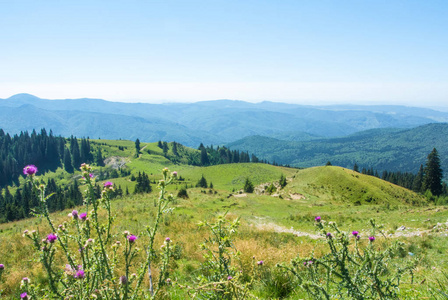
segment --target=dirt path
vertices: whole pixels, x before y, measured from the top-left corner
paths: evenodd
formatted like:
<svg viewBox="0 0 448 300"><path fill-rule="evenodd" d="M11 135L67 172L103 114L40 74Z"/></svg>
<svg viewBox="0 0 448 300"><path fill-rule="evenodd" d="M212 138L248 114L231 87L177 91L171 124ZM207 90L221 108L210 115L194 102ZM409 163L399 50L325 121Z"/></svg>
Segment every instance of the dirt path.
<svg viewBox="0 0 448 300"><path fill-rule="evenodd" d="M425 230L417 229L407 228L403 226L397 229L395 233L385 234L385 236L389 238L408 237L412 237L426 235L435 235L448 236L448 222L446 223L439 223L432 229ZM272 231L282 233L289 233L293 234L297 236L306 236L313 239L317 239L324 238L323 236L313 233L305 232L296 230L292 227L288 229L288 228L271 222L265 223L259 222L264 218L256 218L259 220L254 224L257 229L267 231ZM361 232L361 236L367 237L369 234Z"/></svg>

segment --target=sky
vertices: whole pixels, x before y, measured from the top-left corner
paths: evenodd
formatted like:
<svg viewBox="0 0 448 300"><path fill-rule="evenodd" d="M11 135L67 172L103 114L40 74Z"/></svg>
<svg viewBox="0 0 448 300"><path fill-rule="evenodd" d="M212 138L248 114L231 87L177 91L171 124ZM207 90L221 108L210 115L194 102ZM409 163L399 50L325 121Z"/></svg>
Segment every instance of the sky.
<svg viewBox="0 0 448 300"><path fill-rule="evenodd" d="M219 99L230 99L258 102L267 100L311 105L328 104L399 104L429 107L448 107L448 1L444 0L346 0L256 0L152 1L148 0L106 1L0 0L0 98L7 98L18 93L28 93L47 99L81 98L85 97L127 102L190 102Z"/></svg>

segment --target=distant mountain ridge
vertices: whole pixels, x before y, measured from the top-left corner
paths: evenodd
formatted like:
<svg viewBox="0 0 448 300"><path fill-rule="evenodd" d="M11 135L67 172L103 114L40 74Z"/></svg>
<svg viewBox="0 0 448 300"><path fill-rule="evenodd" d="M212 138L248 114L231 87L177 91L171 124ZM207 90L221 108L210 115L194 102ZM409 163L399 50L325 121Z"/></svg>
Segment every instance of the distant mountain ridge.
<svg viewBox="0 0 448 300"><path fill-rule="evenodd" d="M356 162L360 167L371 168L380 171L386 170L391 171L411 172L416 173L421 163L425 164L427 156L434 147L438 150L441 162L442 169L448 172L448 123L432 123L409 129L374 129L353 134L345 137L321 139L316 139L308 141L288 141L260 136L251 136L226 145L232 149L254 153L257 157L282 164L289 164L296 167L308 167L325 165L329 161L334 165L340 166L352 169Z"/></svg>
<svg viewBox="0 0 448 300"><path fill-rule="evenodd" d="M434 122L448 122L448 112L400 106L309 106L270 102L250 103L242 101L226 100L207 101L192 103L180 103L160 104L112 102L100 99L75 99L53 100L42 99L28 94L18 94L6 99L0 99L0 125L6 132L15 133L26 130L45 128L51 128L55 134L66 136L71 135L110 139L139 139L143 141L151 142L159 140L176 141L191 147L197 147L201 142L205 144L219 144L230 143L249 136L258 135L294 141L302 141L325 137L333 137L344 136L365 130L379 128L410 128Z"/></svg>

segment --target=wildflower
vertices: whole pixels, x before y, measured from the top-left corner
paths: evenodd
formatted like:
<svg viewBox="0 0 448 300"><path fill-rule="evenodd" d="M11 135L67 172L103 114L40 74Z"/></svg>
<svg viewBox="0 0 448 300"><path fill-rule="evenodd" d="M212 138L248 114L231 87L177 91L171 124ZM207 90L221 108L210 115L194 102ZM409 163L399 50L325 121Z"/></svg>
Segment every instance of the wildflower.
<svg viewBox="0 0 448 300"><path fill-rule="evenodd" d="M127 277L123 275L123 277L122 275L119 279L119 283L122 285L126 285L128 282L128 281Z"/></svg>
<svg viewBox="0 0 448 300"><path fill-rule="evenodd" d="M4 264L0 264L0 271L4 270Z"/></svg>
<svg viewBox="0 0 448 300"><path fill-rule="evenodd" d="M73 210L71 214L71 217L76 218L78 217L78 211L77 210Z"/></svg>
<svg viewBox="0 0 448 300"><path fill-rule="evenodd" d="M113 184L112 182L108 181L103 184L105 188L110 188L108 189L112 188Z"/></svg>
<svg viewBox="0 0 448 300"><path fill-rule="evenodd" d="M233 278L233 277L229 275L227 278L227 280L232 280Z"/></svg>
<svg viewBox="0 0 448 300"><path fill-rule="evenodd" d="M178 174L177 171L173 171L175 172L172 172L172 177L176 178Z"/></svg>
<svg viewBox="0 0 448 300"><path fill-rule="evenodd" d="M28 299L28 296L26 292L22 293L21 293L20 297L22 298L20 299Z"/></svg>
<svg viewBox="0 0 448 300"><path fill-rule="evenodd" d="M315 219L316 222L320 222L321 221L321 217L320 216L316 216Z"/></svg>
<svg viewBox="0 0 448 300"><path fill-rule="evenodd" d="M168 174L169 170L168 168L164 168L162 171L162 172L164 175Z"/></svg>
<svg viewBox="0 0 448 300"><path fill-rule="evenodd" d="M22 279L22 283L25 284L30 283L30 281L28 277L23 277Z"/></svg>
<svg viewBox="0 0 448 300"><path fill-rule="evenodd" d="M352 234L354 237L358 237L359 233L358 231L353 231Z"/></svg>
<svg viewBox="0 0 448 300"><path fill-rule="evenodd" d="M169 278L167 278L166 281L167 284L171 284L172 280Z"/></svg>
<svg viewBox="0 0 448 300"><path fill-rule="evenodd" d="M57 235L56 235L52 233L47 236L47 240L49 243L53 243L58 239Z"/></svg>
<svg viewBox="0 0 448 300"><path fill-rule="evenodd" d="M329 232L326 234L327 238L331 239L333 237L331 233Z"/></svg>
<svg viewBox="0 0 448 300"><path fill-rule="evenodd" d="M79 279L83 279L85 277L85 273L84 270L80 269L75 273L74 278Z"/></svg>
<svg viewBox="0 0 448 300"><path fill-rule="evenodd" d="M83 213L79 214L79 219L82 219L80 220L85 221L87 218L87 213Z"/></svg>
<svg viewBox="0 0 448 300"><path fill-rule="evenodd" d="M165 240L168 244L170 241L171 241L169 237L166 237Z"/></svg>
<svg viewBox="0 0 448 300"><path fill-rule="evenodd" d="M92 178L94 177L94 174L93 173L89 173L89 177Z"/></svg>
<svg viewBox="0 0 448 300"><path fill-rule="evenodd" d="M38 170L36 166L32 165L27 165L23 170L24 175L31 176L35 175L36 174Z"/></svg>
<svg viewBox="0 0 448 300"><path fill-rule="evenodd" d="M374 236L370 236L369 239L370 243L371 242L375 241L375 237Z"/></svg>
<svg viewBox="0 0 448 300"><path fill-rule="evenodd" d="M128 237L129 243L134 243L136 241L137 237L138 236L133 235L129 235Z"/></svg>
<svg viewBox="0 0 448 300"><path fill-rule="evenodd" d="M84 246L87 247L88 247L94 243L94 239L90 238L86 241L86 242Z"/></svg>
<svg viewBox="0 0 448 300"><path fill-rule="evenodd" d="M256 263L260 266L264 264L264 262L265 261L261 260Z"/></svg>

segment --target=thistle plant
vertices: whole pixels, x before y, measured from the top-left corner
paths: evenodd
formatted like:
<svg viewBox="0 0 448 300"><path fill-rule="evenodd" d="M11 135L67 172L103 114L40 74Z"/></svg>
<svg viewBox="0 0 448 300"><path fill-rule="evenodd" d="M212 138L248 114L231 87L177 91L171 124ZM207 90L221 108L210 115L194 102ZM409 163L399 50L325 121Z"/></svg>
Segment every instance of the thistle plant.
<svg viewBox="0 0 448 300"><path fill-rule="evenodd" d="M209 229L210 235L204 242L200 244L200 248L203 252L204 261L201 266L201 274L197 277L198 281L195 287L178 285L181 288L185 288L191 298L210 299L245 299L251 297L249 289L253 282L255 276L251 276L250 282L243 282L244 275L242 270L238 271L235 265L234 260L239 261L240 252L238 251L233 243L233 237L235 236L240 225L239 218L232 221L226 219L227 211L225 214L218 216L214 223L204 222L199 222L199 227L204 227ZM261 266L264 262L258 262L257 266Z"/></svg>
<svg viewBox="0 0 448 300"><path fill-rule="evenodd" d="M81 168L83 182L86 186L83 213L73 210L63 224L55 226L47 208L46 202L51 195L45 195L45 185L39 185L35 175L38 169L34 166L26 166L23 172L31 182L40 199L40 205L34 213L47 220L51 232L46 233L44 237L36 230L30 231L26 230L23 235L31 240L48 277L48 287L36 287L28 280L21 285L22 295L28 298L39 298L44 297L63 299L88 299L92 298L109 299L151 299L155 298L163 285L162 281L166 279L169 260L169 247L166 247L168 254L162 261L159 282L155 287L152 282L151 267L151 262L155 256L154 241L162 216L169 211L166 207L173 198L166 195L166 188L178 175L174 171L171 175L166 167L162 172L163 178L159 184L160 193L157 202L157 215L152 225L147 227L144 233L150 237L147 245L139 245L139 235L126 231L121 235L113 235L111 231L114 220L111 209L110 195L113 191L113 182L104 183L101 195L98 199L95 194L95 180L91 174L92 168L88 165L82 163ZM140 251L139 246L146 250L146 259L138 265L137 259ZM141 286L145 278L149 279L150 290L145 290ZM61 255L66 262L63 269L59 264ZM101 211L105 211L105 218L100 218ZM136 273L131 273L136 268Z"/></svg>
<svg viewBox="0 0 448 300"><path fill-rule="evenodd" d="M342 232L335 223L331 222L327 225L320 217L316 217L315 222L317 228L325 239L330 251L322 257L316 258L313 253L310 257L293 259L290 265L279 265L279 267L291 272L296 278L300 287L314 299L330 299L334 298L353 299L396 299L401 279L404 273L409 272L412 281L416 260L395 261L397 254L403 251L403 243L397 241L380 251L376 245L375 233L381 233L373 220L369 221L372 228L366 246L361 246L361 235L357 230L350 233Z"/></svg>

